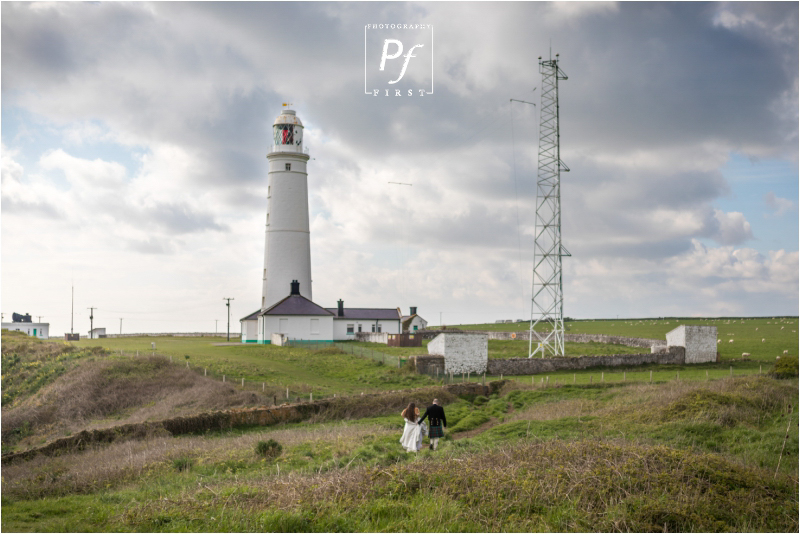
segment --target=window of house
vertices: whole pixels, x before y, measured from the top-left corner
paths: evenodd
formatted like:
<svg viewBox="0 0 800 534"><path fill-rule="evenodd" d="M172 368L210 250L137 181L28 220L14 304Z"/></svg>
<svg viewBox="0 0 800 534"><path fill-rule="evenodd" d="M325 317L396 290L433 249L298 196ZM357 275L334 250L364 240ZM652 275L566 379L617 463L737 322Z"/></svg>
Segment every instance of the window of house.
<svg viewBox="0 0 800 534"><path fill-rule="evenodd" d="M382 332L382 326L383 325L379 324L377 326L377 331L378 333Z"/></svg>
<svg viewBox="0 0 800 534"><path fill-rule="evenodd" d="M358 332L361 333L362 331L362 325L360 324L358 324Z"/></svg>
<svg viewBox="0 0 800 534"><path fill-rule="evenodd" d="M291 163L286 163L285 165L285 169L286 171L290 171L291 169Z"/></svg>
<svg viewBox="0 0 800 534"><path fill-rule="evenodd" d="M347 327L347 334L349 335L353 335L354 333L354 324L348 324Z"/></svg>
<svg viewBox="0 0 800 534"><path fill-rule="evenodd" d="M414 325L413 330L416 332L418 330L418 326L416 325Z"/></svg>
<svg viewBox="0 0 800 534"><path fill-rule="evenodd" d="M319 334L319 319L311 319L311 334Z"/></svg>
<svg viewBox="0 0 800 534"><path fill-rule="evenodd" d="M376 325L374 324L372 324L372 332L375 333L376 331Z"/></svg>

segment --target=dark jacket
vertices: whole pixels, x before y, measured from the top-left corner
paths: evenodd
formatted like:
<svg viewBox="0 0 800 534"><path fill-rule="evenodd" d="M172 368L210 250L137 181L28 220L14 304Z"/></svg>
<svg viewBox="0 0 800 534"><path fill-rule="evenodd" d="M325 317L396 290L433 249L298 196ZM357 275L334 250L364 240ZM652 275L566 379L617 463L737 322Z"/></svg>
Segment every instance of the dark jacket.
<svg viewBox="0 0 800 534"><path fill-rule="evenodd" d="M420 424L424 419L429 417L430 425L433 426L441 426L447 427L446 419L444 411L442 407L438 405L434 404L427 408L425 412L418 421Z"/></svg>

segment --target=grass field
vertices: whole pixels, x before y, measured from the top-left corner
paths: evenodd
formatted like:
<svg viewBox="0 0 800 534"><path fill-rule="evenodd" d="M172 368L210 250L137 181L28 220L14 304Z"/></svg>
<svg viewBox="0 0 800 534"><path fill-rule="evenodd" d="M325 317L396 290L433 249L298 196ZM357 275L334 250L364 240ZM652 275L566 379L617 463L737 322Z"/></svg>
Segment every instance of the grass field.
<svg viewBox="0 0 800 534"><path fill-rule="evenodd" d="M405 453L397 443L403 428L398 407L377 403L373 416L339 420L323 415L304 423L209 432L203 435L173 436L159 433L76 452L2 465L2 531L31 531L371 531L798 531L798 383L794 358L794 378L777 380L769 375L777 354L797 355L796 318L719 322L721 364L608 368L513 377L498 395L447 399L448 431L437 452ZM404 390L433 383L429 378L336 351L244 345L215 346L210 338L108 338L74 344L43 343L3 332L3 452L88 428L265 402L261 393L242 391L231 378L247 377L281 390L288 384L323 394L355 393L366 391ZM611 322L594 332L596 321L572 322L572 331L653 338L677 325L671 318L655 324ZM517 341L490 342L491 357L525 356L528 343ZM281 452L267 456L260 452L268 439L279 443ZM204 376L200 369L229 377L228 384ZM618 346L588 345L589 352L616 351ZM162 358L145 358L153 340ZM416 402L428 404L430 392Z"/></svg>
<svg viewBox="0 0 800 534"><path fill-rule="evenodd" d="M156 437L9 466L3 468L2 527L4 531L423 531L698 531L797 531L797 436L795 431L781 449L787 425L797 430L797 412L787 408L797 397L797 380L779 381L764 376L700 383L511 389L495 396L458 400L447 405L449 430L438 451L406 454L397 443L403 425L396 414L351 421L298 424L221 433L210 436ZM259 456L257 444L272 438L283 449L277 457Z"/></svg>

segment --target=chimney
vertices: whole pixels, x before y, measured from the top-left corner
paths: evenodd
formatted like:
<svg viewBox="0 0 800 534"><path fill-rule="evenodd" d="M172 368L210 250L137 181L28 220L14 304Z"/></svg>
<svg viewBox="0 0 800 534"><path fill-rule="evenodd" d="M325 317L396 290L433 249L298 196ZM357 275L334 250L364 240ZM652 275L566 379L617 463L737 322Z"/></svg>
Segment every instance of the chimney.
<svg viewBox="0 0 800 534"><path fill-rule="evenodd" d="M417 307L410 307L410 315L415 315L417 312Z"/></svg>
<svg viewBox="0 0 800 534"><path fill-rule="evenodd" d="M299 287L300 285L298 281L294 279L291 283L291 291L290 296L293 295L300 295Z"/></svg>
<svg viewBox="0 0 800 534"><path fill-rule="evenodd" d="M338 317L344 317L344 315L343 300L341 299L339 300L338 301L338 314L337 312Z"/></svg>

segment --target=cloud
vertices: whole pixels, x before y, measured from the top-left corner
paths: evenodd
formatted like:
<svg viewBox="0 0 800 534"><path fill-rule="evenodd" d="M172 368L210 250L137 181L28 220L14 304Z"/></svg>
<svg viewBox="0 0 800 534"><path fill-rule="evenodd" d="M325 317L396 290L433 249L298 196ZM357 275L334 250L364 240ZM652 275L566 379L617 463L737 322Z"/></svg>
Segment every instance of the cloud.
<svg viewBox="0 0 800 534"><path fill-rule="evenodd" d="M711 280L716 302L746 310L748 302L771 309L764 297L797 257L790 251L750 258L742 245L753 239L754 217L721 172L732 156L797 161L798 74L797 4L787 3L507 3L499 6L476 3L2 3L2 111L23 110L20 120L3 120L3 247L19 246L15 261L30 262L41 253L14 234L26 226L52 238L50 254L56 264L77 262L75 250L101 264L110 261L174 273L163 279L181 300L204 284L204 291L226 294L234 288L258 305L271 125L283 102L291 99L305 124L308 149L315 293L332 306L336 299L391 306L410 300L448 313L525 314L535 225L538 125L541 80L536 57L558 52L569 78L560 82L561 157L572 169L561 183L563 242L574 255L564 266L571 315L606 315L616 308L646 314L718 309L718 304L697 300ZM364 96L364 24L389 20L435 25L435 94L410 99ZM681 277L681 266L728 265L738 265L715 278ZM797 208L796 203L769 193L763 199L775 217ZM737 290L740 273L753 271L750 286L764 292ZM538 107L509 104L511 97L535 102ZM779 304L796 311L797 294ZM716 208L720 198L732 199L733 207ZM72 250L60 248L52 242L71 242ZM160 289L141 278L141 288Z"/></svg>
<svg viewBox="0 0 800 534"><path fill-rule="evenodd" d="M767 207L772 213L771 215L775 217L779 217L788 211L796 209L796 203L788 199L777 197L774 192L770 191L764 197L764 201Z"/></svg>

